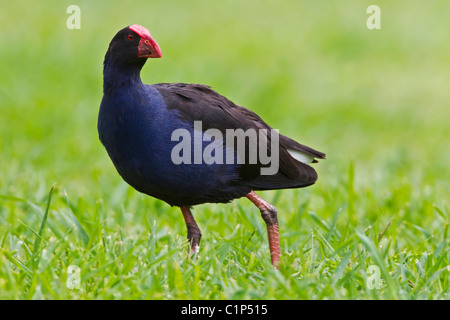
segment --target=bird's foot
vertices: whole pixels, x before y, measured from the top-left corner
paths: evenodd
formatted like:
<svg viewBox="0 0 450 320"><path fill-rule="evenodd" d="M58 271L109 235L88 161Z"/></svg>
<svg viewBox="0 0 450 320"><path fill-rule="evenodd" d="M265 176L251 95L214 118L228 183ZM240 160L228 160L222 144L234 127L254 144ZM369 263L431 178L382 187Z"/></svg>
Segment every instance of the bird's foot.
<svg viewBox="0 0 450 320"><path fill-rule="evenodd" d="M271 261L274 268L278 270L278 267L281 253L279 239L279 228L277 216L277 211L275 207L260 197L253 191L249 192L246 197L253 202L259 209L262 217L266 224L267 228L269 245L271 256Z"/></svg>
<svg viewBox="0 0 450 320"><path fill-rule="evenodd" d="M187 238L189 243L188 252L187 258L196 257L199 251L199 245L201 237L201 232L191 212L190 208L186 206L182 206L181 209L186 224L187 230Z"/></svg>
<svg viewBox="0 0 450 320"><path fill-rule="evenodd" d="M196 245L190 245L188 248L187 259L196 259L198 255L200 250L200 247L197 243Z"/></svg>

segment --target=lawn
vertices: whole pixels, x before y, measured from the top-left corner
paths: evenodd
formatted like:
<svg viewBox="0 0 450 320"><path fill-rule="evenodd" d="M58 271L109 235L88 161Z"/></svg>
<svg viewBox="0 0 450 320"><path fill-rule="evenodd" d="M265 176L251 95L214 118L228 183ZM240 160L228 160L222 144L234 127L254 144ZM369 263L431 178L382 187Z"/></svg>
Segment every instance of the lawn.
<svg viewBox="0 0 450 320"><path fill-rule="evenodd" d="M323 4L296 0L272 1L163 1L85 1L9 2L7 10L1 10L0 69L0 299L450 299L450 250L448 238L450 174L450 43L448 39L450 2L442 1L332 1ZM187 261L186 227L179 209L137 192L120 179L98 138L96 123L102 92L102 62L109 42L118 30L133 23L147 27L162 49L163 58L149 61L141 72L144 83L183 82L207 84L236 103L252 109L279 131L327 154L327 159L314 165L320 177L314 186L303 189L260 192L263 197L278 208L282 257L279 272L271 267L265 225L257 208L244 197L229 204L203 204L192 210L203 234L198 258ZM366 7L376 3L381 9L381 30L368 30ZM75 4L81 8L81 28L70 30L66 25L68 5Z"/></svg>

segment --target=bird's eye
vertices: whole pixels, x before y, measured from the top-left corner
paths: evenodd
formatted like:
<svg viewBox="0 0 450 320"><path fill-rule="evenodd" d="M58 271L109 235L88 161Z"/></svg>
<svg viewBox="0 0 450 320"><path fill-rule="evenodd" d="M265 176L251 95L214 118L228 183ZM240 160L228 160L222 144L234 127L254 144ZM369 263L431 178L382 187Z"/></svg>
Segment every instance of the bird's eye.
<svg viewBox="0 0 450 320"><path fill-rule="evenodd" d="M134 39L134 35L130 34L129 34L127 38L129 39L127 40L131 40L130 41Z"/></svg>

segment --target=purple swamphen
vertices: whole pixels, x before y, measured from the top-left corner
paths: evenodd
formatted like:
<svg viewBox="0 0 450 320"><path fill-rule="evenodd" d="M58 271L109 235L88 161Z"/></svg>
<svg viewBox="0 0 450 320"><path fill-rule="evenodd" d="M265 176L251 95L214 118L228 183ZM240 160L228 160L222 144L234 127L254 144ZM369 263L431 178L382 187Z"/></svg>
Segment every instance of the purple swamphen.
<svg viewBox="0 0 450 320"><path fill-rule="evenodd" d="M103 96L99 111L98 126L99 137L118 172L124 180L138 191L162 200L171 205L180 207L187 226L187 235L190 245L189 252L198 250L201 232L190 210L191 206L204 203L224 203L245 196L258 207L267 226L272 265L278 269L280 251L277 212L275 207L258 196L254 191L304 187L314 184L318 175L309 164L325 158L325 154L298 143L291 139L276 132L255 113L232 102L205 85L178 83L161 83L150 85L142 84L140 72L148 58L161 58L161 50L146 28L138 25L131 25L119 31L113 38L105 55L103 77ZM277 167L273 172L264 174L262 169L267 169L273 164L266 161L269 154ZM253 154L258 154L266 148L266 160L252 158ZM244 133L244 142L239 145L237 132ZM251 140L251 130L265 134L252 136L260 139ZM228 140L228 134L235 132L235 136ZM185 133L195 138L189 141ZM210 159L204 158L209 153Z"/></svg>

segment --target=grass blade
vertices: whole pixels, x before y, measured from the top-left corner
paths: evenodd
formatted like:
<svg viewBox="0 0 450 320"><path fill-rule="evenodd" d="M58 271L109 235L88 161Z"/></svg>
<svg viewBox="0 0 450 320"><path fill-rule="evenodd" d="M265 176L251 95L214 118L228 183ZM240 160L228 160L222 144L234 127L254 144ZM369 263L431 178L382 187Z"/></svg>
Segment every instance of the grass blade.
<svg viewBox="0 0 450 320"><path fill-rule="evenodd" d="M71 208L67 193L64 189L64 196L66 200L70 215L75 226L77 231L77 233L82 242L85 248L86 247L87 247L89 243L89 237L86 231L82 226L74 214Z"/></svg>
<svg viewBox="0 0 450 320"><path fill-rule="evenodd" d="M54 183L51 188L49 194L45 211L44 212L44 216L34 244L33 249L33 258L36 258L37 256L42 238L43 232L47 222L50 205L53 192L55 185ZM37 261L33 259L33 265L35 266L37 265Z"/></svg>
<svg viewBox="0 0 450 320"><path fill-rule="evenodd" d="M373 241L362 233L357 231L356 233L358 237L368 252L374 263L379 267L382 274L385 282L390 292L392 298L395 299L397 298L396 292L399 290L396 290L394 282L386 267L386 266L376 246Z"/></svg>

